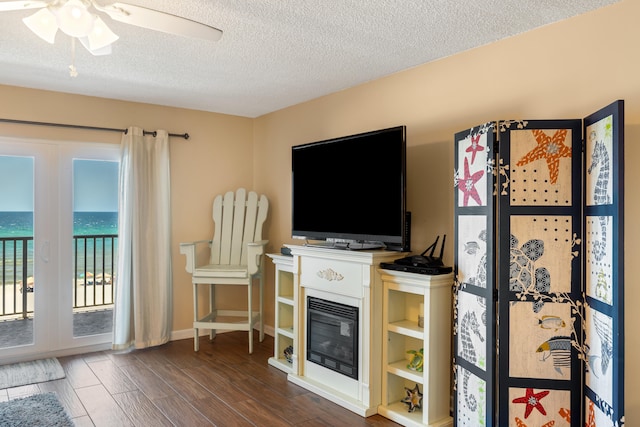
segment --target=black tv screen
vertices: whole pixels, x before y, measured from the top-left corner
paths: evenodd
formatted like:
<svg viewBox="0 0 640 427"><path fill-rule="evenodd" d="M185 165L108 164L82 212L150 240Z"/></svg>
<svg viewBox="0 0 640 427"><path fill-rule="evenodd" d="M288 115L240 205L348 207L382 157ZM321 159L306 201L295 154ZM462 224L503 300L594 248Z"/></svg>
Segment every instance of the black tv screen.
<svg viewBox="0 0 640 427"><path fill-rule="evenodd" d="M292 147L292 236L298 238L335 242L350 241L357 243L382 242L388 249L402 250L408 243L405 234L406 192L406 126L399 126L391 128L299 145ZM358 245L351 245L347 248L356 249Z"/></svg>

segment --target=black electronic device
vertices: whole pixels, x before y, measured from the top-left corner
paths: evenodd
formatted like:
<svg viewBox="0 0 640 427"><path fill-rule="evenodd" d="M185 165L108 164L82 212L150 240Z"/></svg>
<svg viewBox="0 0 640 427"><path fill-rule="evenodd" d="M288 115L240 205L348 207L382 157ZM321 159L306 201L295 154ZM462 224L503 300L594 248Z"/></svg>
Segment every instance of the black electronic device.
<svg viewBox="0 0 640 427"><path fill-rule="evenodd" d="M404 229L405 236L405 240L404 244L398 244L386 243L385 248L392 251L410 252L411 250L410 246L411 236L411 212L406 210L405 217L405 231Z"/></svg>
<svg viewBox="0 0 640 427"><path fill-rule="evenodd" d="M406 126L399 126L379 130L292 146L292 237L308 240L306 244L341 249L367 249L379 247L397 251L406 251L409 246L406 210Z"/></svg>
<svg viewBox="0 0 640 427"><path fill-rule="evenodd" d="M442 260L446 238L444 234L439 256L435 258L434 253L439 239L438 235L435 242L419 255L412 255L396 260L392 263L380 263L381 268L385 269L431 275L444 274L452 272L452 267L444 265ZM429 250L429 254L425 255Z"/></svg>
<svg viewBox="0 0 640 427"><path fill-rule="evenodd" d="M282 255L291 256L292 256L291 248L284 246L282 247L281 247L280 251Z"/></svg>
<svg viewBox="0 0 640 427"><path fill-rule="evenodd" d="M442 243L439 257L435 257L434 254L439 238L437 235L435 242L419 255L412 255L396 260L395 263L406 265L432 267L439 267L444 266L442 259L445 243L446 235L444 235ZM425 255L429 250L430 250L429 255Z"/></svg>
<svg viewBox="0 0 640 427"><path fill-rule="evenodd" d="M437 275L451 273L453 269L449 266L431 267L423 267L419 266L405 265L393 263L381 263L380 267L387 270L400 271L419 274L430 275Z"/></svg>

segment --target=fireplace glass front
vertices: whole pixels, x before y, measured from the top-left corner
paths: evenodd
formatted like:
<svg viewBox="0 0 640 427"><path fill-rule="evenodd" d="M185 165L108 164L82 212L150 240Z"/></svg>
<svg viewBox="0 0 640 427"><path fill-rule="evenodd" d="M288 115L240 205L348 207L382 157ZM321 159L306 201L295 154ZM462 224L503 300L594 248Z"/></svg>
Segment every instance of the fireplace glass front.
<svg viewBox="0 0 640 427"><path fill-rule="evenodd" d="M358 376L358 319L359 315L358 308L335 302L313 297L308 297L307 304L307 360L357 380Z"/></svg>

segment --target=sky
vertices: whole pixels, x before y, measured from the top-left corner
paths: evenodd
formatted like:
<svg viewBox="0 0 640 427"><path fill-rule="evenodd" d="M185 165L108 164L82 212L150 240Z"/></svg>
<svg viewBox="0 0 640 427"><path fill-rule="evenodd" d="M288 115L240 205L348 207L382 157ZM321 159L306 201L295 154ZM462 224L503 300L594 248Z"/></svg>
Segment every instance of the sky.
<svg viewBox="0 0 640 427"><path fill-rule="evenodd" d="M114 212L118 210L118 183L119 163L114 161L74 160L74 212L79 212L83 211L92 212Z"/></svg>
<svg viewBox="0 0 640 427"><path fill-rule="evenodd" d="M74 160L74 211L106 212L118 210L118 162L89 160ZM33 196L34 174L33 158L29 157L7 156L0 156L0 211L33 211Z"/></svg>
<svg viewBox="0 0 640 427"><path fill-rule="evenodd" d="M33 211L33 158L26 157L0 156L0 211Z"/></svg>

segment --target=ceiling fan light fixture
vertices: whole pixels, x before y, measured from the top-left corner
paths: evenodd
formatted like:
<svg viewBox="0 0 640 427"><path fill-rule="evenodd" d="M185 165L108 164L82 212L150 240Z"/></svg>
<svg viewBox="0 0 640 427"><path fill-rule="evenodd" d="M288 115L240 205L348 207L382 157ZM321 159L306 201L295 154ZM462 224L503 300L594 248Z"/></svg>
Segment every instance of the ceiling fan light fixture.
<svg viewBox="0 0 640 427"><path fill-rule="evenodd" d="M55 15L46 8L44 8L33 14L33 15L23 18L23 21L27 27L39 37L51 44L55 43L55 37L58 27Z"/></svg>
<svg viewBox="0 0 640 427"><path fill-rule="evenodd" d="M57 22L58 26L63 32L72 37L84 37L89 35L94 25L94 15L89 12L85 3L80 0L69 0L56 11Z"/></svg>
<svg viewBox="0 0 640 427"><path fill-rule="evenodd" d="M97 56L108 55L112 53L112 47L110 43L100 48L92 48L88 37L81 37L77 39L81 42L81 43L93 56Z"/></svg>
<svg viewBox="0 0 640 427"><path fill-rule="evenodd" d="M93 27L91 31L87 36L90 48L90 51L99 50L113 43L119 39L119 38L104 22L100 17L96 16L94 18L94 23Z"/></svg>
<svg viewBox="0 0 640 427"><path fill-rule="evenodd" d="M37 13L22 19L26 26L38 36L49 43L54 44L57 31L61 30L71 37L72 47L72 63L69 68L71 77L79 75L74 65L76 38L93 55L107 55L111 53L111 45L120 38L105 24L101 18L90 12L91 8L106 14L113 20L144 28L182 36L205 40L216 41L222 37L222 31L209 25L157 10L125 3L116 2L103 6L96 0L0 0L0 12L38 8Z"/></svg>

